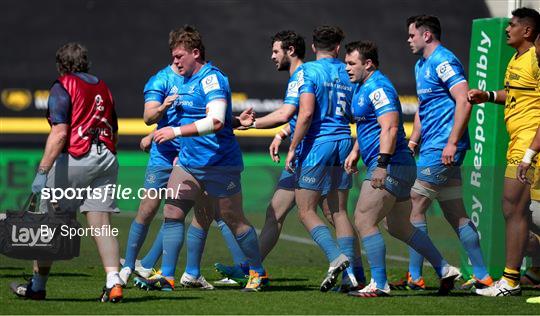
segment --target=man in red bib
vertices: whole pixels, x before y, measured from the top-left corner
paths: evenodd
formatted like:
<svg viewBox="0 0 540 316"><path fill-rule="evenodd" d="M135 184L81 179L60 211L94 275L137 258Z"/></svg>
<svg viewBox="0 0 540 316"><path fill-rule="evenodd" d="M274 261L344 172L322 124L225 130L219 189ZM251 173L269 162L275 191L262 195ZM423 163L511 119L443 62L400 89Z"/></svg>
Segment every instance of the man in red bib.
<svg viewBox="0 0 540 316"><path fill-rule="evenodd" d="M118 124L111 92L103 81L88 73L89 65L86 48L76 43L70 43L60 47L56 54L56 65L60 75L52 86L48 102L47 118L51 127L43 155L32 188L33 193L41 193L40 211L45 212L50 208L55 199L52 190L64 190L64 197L56 200L54 207L63 211L74 211L78 209L85 214L90 231L110 229L110 214L118 212L112 189L116 185L118 168L116 149ZM118 275L119 263L119 249L118 242L114 234L93 234L107 277L101 298L102 302L119 302L122 298L122 283ZM11 289L18 296L36 300L45 299L45 288L52 261L35 261L34 266L34 274L28 284L12 284ZM75 196L67 191L81 189Z"/></svg>

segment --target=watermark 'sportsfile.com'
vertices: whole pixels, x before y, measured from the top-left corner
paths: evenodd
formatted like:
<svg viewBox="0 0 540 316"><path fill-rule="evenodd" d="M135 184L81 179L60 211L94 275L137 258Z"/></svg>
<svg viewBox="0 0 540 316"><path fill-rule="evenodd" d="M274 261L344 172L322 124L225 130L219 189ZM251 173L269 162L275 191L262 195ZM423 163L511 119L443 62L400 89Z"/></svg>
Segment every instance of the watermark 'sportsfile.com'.
<svg viewBox="0 0 540 316"><path fill-rule="evenodd" d="M103 187L92 188L88 186L84 188L43 188L41 192L41 198L49 200L54 203L58 202L58 200L65 199L73 200L74 199L82 200L87 199L99 200L104 201L109 198L113 198L118 200L137 199L143 199L147 198L154 199L160 199L168 197L174 197L179 190L180 184L176 190L173 188L148 188L150 189L140 188L134 191L132 188L114 184L109 184Z"/></svg>

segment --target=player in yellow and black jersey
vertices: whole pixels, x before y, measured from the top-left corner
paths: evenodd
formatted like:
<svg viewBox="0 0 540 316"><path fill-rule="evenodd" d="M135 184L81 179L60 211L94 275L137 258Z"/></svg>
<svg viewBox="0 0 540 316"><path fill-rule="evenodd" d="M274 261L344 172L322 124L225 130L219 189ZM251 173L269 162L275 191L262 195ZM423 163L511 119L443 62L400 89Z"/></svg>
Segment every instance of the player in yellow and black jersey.
<svg viewBox="0 0 540 316"><path fill-rule="evenodd" d="M505 122L510 138L507 154L507 165L504 181L503 214L505 219L506 233L506 264L502 278L492 286L485 289L477 289L475 293L486 296L504 296L521 294L520 279L520 268L528 238L529 226L529 218L530 186L529 182L522 183L516 177L517 168L533 139L540 120L540 91L538 87L540 75L534 42L540 30L540 14L536 10L528 8L519 8L512 12L512 17L506 29L507 43L517 51L509 62L505 76L504 89L497 91L483 91L474 89L469 91L469 98L471 103L475 104L487 102L505 104ZM531 181L533 171L531 167Z"/></svg>

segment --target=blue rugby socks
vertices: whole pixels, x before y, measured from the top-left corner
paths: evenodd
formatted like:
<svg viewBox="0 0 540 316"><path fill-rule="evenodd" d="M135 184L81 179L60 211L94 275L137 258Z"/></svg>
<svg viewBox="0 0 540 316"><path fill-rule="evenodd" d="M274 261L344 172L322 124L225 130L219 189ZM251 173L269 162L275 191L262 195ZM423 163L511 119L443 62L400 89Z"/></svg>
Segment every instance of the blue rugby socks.
<svg viewBox="0 0 540 316"><path fill-rule="evenodd" d="M374 281L379 289L384 289L387 282L386 265L385 259L386 251L385 244L381 233L377 231L375 234L369 235L362 238L362 243L366 252L366 255L370 266L371 276Z"/></svg>
<svg viewBox="0 0 540 316"><path fill-rule="evenodd" d="M422 277L422 269L424 257L411 247L408 247L409 253L409 272L413 280L417 280ZM415 222L411 224L415 227L427 235L428 233L427 222Z"/></svg>
<svg viewBox="0 0 540 316"><path fill-rule="evenodd" d="M462 244L465 249L470 260L472 264L473 273L476 278L480 280L484 279L488 274L487 270L484 264L483 257L480 245L479 237L478 233L474 224L469 220L467 223L459 227L457 233Z"/></svg>
<svg viewBox="0 0 540 316"><path fill-rule="evenodd" d="M330 232L330 231L326 225L320 225L313 228L310 232L313 239L319 246L325 254L329 262L331 262L338 257L341 253Z"/></svg>
<svg viewBox="0 0 540 316"><path fill-rule="evenodd" d="M260 253L258 240L257 235L254 228L250 226L250 227L247 231L236 236L236 239L242 251L246 256L248 260L250 268L261 275L265 275L265 271L262 265L262 261Z"/></svg>
<svg viewBox="0 0 540 316"><path fill-rule="evenodd" d="M217 220L218 227L220 230L227 246L232 256L234 264L242 268L249 267L246 256L238 244L236 238L230 229L222 219ZM249 271L244 271L245 274L249 274Z"/></svg>
<svg viewBox="0 0 540 316"><path fill-rule="evenodd" d="M149 225L145 225L137 223L136 220L133 220L129 231L128 240L126 248L124 267L129 267L133 271L135 268L135 262L136 258L145 239L147 234Z"/></svg>
<svg viewBox="0 0 540 316"><path fill-rule="evenodd" d="M163 224L162 224L158 233L151 248L144 258L141 261L141 265L146 269L150 269L154 267L162 254L163 250Z"/></svg>
<svg viewBox="0 0 540 316"><path fill-rule="evenodd" d="M427 259L433 267L440 278L443 274L443 268L449 265L434 245L428 235L423 232L419 229L415 229L409 240L408 239L407 244Z"/></svg>
<svg viewBox="0 0 540 316"><path fill-rule="evenodd" d="M179 253L182 247L184 239L184 225L183 221L171 219L166 218L163 225L163 247L162 268L161 268L163 276L174 279L175 270L178 259Z"/></svg>
<svg viewBox="0 0 540 316"><path fill-rule="evenodd" d="M200 277L200 263L206 240L207 232L202 229L190 225L187 232L187 260L185 272L196 278Z"/></svg>

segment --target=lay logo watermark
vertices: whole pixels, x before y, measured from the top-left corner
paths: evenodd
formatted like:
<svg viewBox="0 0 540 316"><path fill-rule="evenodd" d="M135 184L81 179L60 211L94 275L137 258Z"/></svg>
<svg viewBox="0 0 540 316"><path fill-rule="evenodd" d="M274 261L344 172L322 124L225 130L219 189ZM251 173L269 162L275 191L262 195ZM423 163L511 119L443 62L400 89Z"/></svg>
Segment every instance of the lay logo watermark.
<svg viewBox="0 0 540 316"><path fill-rule="evenodd" d="M47 225L42 225L38 228L24 227L17 227L16 225L12 225L11 233L11 242L13 247L51 247L50 243L53 239L55 235L57 229L55 228L50 229Z"/></svg>

